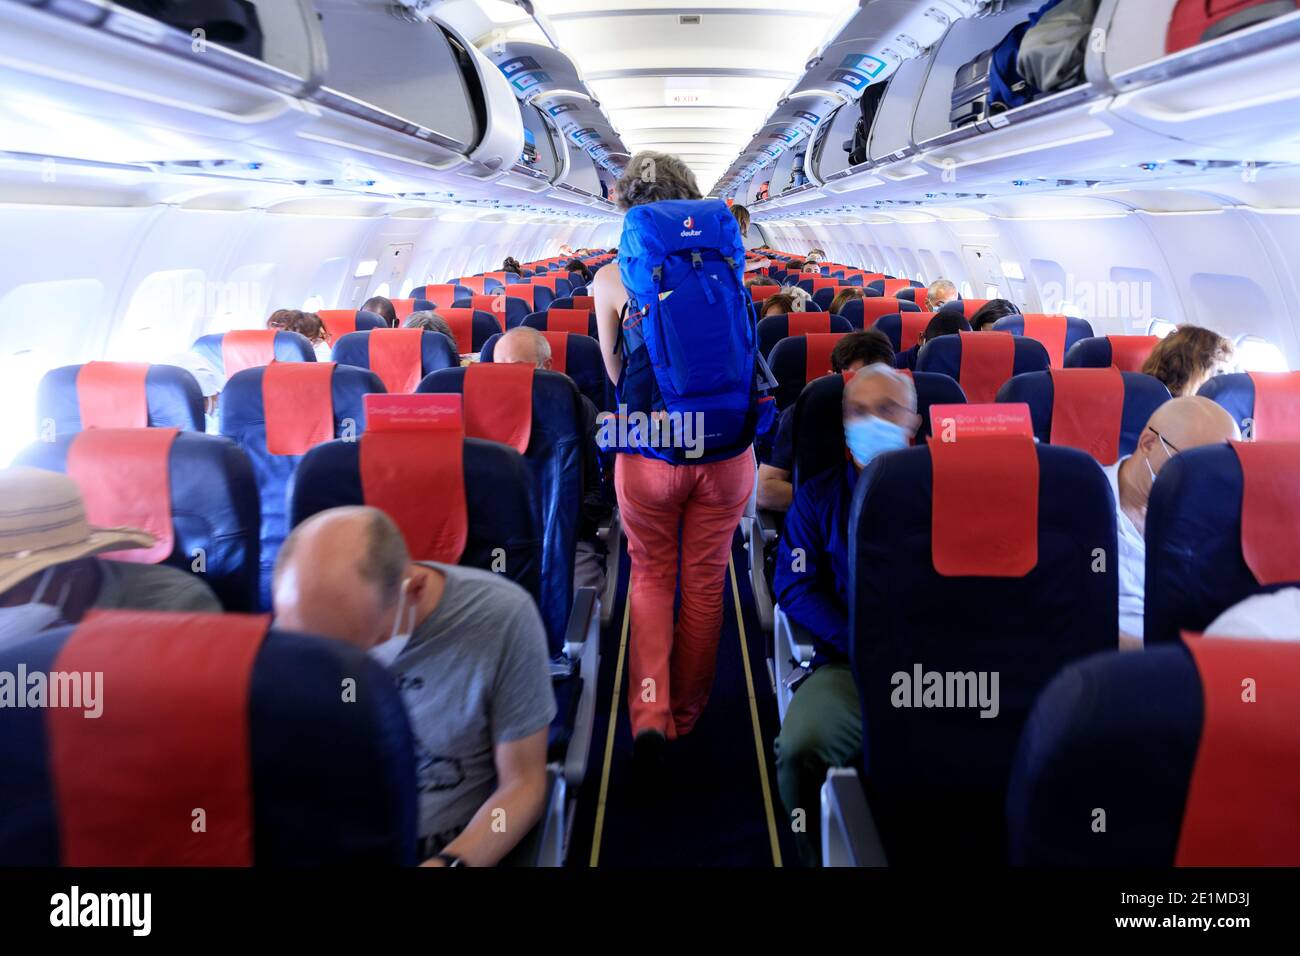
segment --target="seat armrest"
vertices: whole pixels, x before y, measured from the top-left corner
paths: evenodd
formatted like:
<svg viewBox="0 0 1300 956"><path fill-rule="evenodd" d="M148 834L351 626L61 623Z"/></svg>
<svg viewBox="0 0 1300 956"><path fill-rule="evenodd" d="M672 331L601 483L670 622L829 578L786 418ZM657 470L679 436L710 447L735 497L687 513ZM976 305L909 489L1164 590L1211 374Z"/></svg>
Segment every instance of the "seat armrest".
<svg viewBox="0 0 1300 956"><path fill-rule="evenodd" d="M791 619L778 604L774 609L773 644L773 672L776 689L779 719L782 723L798 684L810 673L815 650L812 634L809 630Z"/></svg>
<svg viewBox="0 0 1300 956"><path fill-rule="evenodd" d="M560 867L564 865L566 835L567 831L567 789L563 771L559 764L547 764L546 798L541 817L532 829L500 863L501 867Z"/></svg>
<svg viewBox="0 0 1300 956"><path fill-rule="evenodd" d="M600 661L600 602L594 596L594 589L579 589L591 592L592 600L589 611L588 635L581 645L581 654L578 663L581 684L580 695L568 748L565 756L564 773L565 781L576 795L585 778L593 735Z"/></svg>
<svg viewBox="0 0 1300 956"><path fill-rule="evenodd" d="M618 593L621 561L623 532L619 510L615 508L611 514L609 527L597 530L598 537L606 544L606 566L604 591L601 596L601 606L600 623L602 627L608 625L611 621Z"/></svg>
<svg viewBox="0 0 1300 956"><path fill-rule="evenodd" d="M571 661L578 659L581 655L583 646L589 638L599 639L599 604L596 589L591 587L581 587L576 589L564 637L564 654Z"/></svg>
<svg viewBox="0 0 1300 956"><path fill-rule="evenodd" d="M823 867L883 867L888 865L882 845L859 776L855 770L846 768L831 768L821 790L821 814Z"/></svg>

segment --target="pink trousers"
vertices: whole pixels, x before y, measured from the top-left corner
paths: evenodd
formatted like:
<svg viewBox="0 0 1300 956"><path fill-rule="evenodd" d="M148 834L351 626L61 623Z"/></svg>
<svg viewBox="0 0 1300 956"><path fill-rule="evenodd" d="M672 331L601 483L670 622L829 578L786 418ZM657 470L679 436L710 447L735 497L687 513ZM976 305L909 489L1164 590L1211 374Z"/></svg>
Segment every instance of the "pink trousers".
<svg viewBox="0 0 1300 956"><path fill-rule="evenodd" d="M618 454L615 471L615 487L630 555L629 709L633 735L653 729L672 739L691 730L706 704L714 678L728 560L733 537L755 482L755 463L749 450L733 458L706 464L673 465L634 454ZM681 606L674 626L674 602L680 572Z"/></svg>

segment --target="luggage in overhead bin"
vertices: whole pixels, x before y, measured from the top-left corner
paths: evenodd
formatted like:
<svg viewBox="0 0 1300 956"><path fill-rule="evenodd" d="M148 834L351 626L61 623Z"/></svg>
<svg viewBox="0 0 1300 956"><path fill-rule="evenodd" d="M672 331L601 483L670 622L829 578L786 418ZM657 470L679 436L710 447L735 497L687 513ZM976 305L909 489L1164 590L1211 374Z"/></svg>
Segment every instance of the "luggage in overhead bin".
<svg viewBox="0 0 1300 956"><path fill-rule="evenodd" d="M1020 42L1029 25L1025 23L1017 26L994 48L984 52L959 68L954 78L950 122L954 128L985 119L989 116L1024 104L1032 98L1027 82L1019 75L1016 62Z"/></svg>
<svg viewBox="0 0 1300 956"><path fill-rule="evenodd" d="M1166 38L1166 53L1171 54L1200 43L1207 42L1270 19L1300 10L1300 0L1179 0L1172 14Z"/></svg>
<svg viewBox="0 0 1300 956"><path fill-rule="evenodd" d="M1020 46L1017 61L1018 71L1029 85L1044 94L1075 87L1084 81L1084 68L1087 46L1100 5L1101 0L1064 0L1049 11L1025 33Z"/></svg>
<svg viewBox="0 0 1300 956"><path fill-rule="evenodd" d="M858 102L861 114L856 123L852 140L845 143L845 148L850 154L848 160L850 167L866 162L870 132L876 115L883 100L889 80L867 86Z"/></svg>
<svg viewBox="0 0 1300 956"><path fill-rule="evenodd" d="M202 29L204 39L257 59L263 58L263 33L255 4L246 0L117 0L118 5L191 34Z"/></svg>
<svg viewBox="0 0 1300 956"><path fill-rule="evenodd" d="M980 54L958 69L955 75L951 103L950 122L954 128L986 119L991 115L1007 111L1031 101L1040 91L1020 73L1018 65L1019 52L1025 35L1048 13L1061 4L1064 0L1050 0L1024 22L1017 25L993 48Z"/></svg>

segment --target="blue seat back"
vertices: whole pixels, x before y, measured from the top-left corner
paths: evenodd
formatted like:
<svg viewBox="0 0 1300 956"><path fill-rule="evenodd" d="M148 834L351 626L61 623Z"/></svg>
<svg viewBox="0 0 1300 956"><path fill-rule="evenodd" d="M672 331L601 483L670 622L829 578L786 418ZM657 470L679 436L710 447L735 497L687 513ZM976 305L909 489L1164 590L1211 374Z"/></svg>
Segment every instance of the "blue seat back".
<svg viewBox="0 0 1300 956"><path fill-rule="evenodd" d="M265 610L271 607L270 577L276 555L288 531L286 497L289 483L302 455L273 455L267 450L266 419L262 387L265 368L251 368L236 374L227 384L221 398L221 434L235 442L246 453L252 464L258 487L261 509L259 608ZM365 428L364 394L385 392L383 384L373 372L348 365L335 365L331 380L335 437L360 435Z"/></svg>
<svg viewBox="0 0 1300 956"><path fill-rule="evenodd" d="M204 431L204 398L197 380L187 369L168 365L150 365L145 377L145 389L149 426L178 428L185 431ZM79 364L55 368L42 377L37 390L38 431L45 435L63 435L78 432L83 429L77 383L78 374L83 366Z"/></svg>
<svg viewBox="0 0 1300 956"><path fill-rule="evenodd" d="M459 366L460 357L450 339L442 333L426 330L421 334L421 378L437 369ZM340 338L334 345L332 358L337 363L370 370L370 338L372 330L351 333Z"/></svg>
<svg viewBox="0 0 1300 956"><path fill-rule="evenodd" d="M1123 372L1124 399L1119 430L1118 446L1120 458L1132 454L1151 414L1162 404L1171 398L1163 383L1151 376L1140 373ZM1052 370L1015 375L1000 388L997 398L999 403L1028 403L1035 437L1041 442L1050 443L1055 391Z"/></svg>
<svg viewBox="0 0 1300 956"><path fill-rule="evenodd" d="M248 699L253 864L266 866L415 865L417 801L413 739L402 700L388 671L345 642L271 629L253 659ZM51 867L65 864L60 843L60 819L46 709L6 709L5 732L0 735L0 866ZM157 696L159 724L174 717L167 702L177 697L177 682L204 694L209 675L198 670L161 668L138 670L130 686L134 707ZM0 672L51 672L74 627L64 627L0 649ZM235 771L215 762L211 766L211 787L220 788ZM146 629L153 614L136 611L131 620ZM353 701L340 705L340 687L354 686ZM104 673L107 701L112 701L113 673ZM141 760L137 752L123 754L123 760ZM89 733L99 721L84 720ZM112 790L103 793L106 802L115 800Z"/></svg>
<svg viewBox="0 0 1300 956"><path fill-rule="evenodd" d="M920 446L880 456L866 468L857 483L850 526L850 564L852 583L850 656L863 707L865 770L890 864L939 863L943 860L1000 862L1005 855L1004 798L1019 731L1038 693L1066 663L1117 645L1117 573L1094 573L1095 554L1116 555L1116 522L1108 481L1095 460L1073 449L1034 445L1038 466L1037 564L1023 577L954 577L937 574L932 555L932 448ZM997 675L996 718L982 718L975 706L895 707L899 673L914 681L921 673ZM978 480L968 491L970 509L987 507Z"/></svg>
<svg viewBox="0 0 1300 956"><path fill-rule="evenodd" d="M590 440L577 387L571 377L538 369L532 383L532 428L524 457L532 473L544 536L539 607L553 654L561 651L572 598L578 522L582 502L585 443ZM424 379L417 390L422 393L443 393L464 394L465 368L439 370Z"/></svg>
<svg viewBox="0 0 1300 956"><path fill-rule="evenodd" d="M916 367L917 371L942 373L961 383L961 362L962 344L960 335L947 335L934 338L924 344L918 354ZM1047 351L1038 341L1021 336L1014 336L1014 356L1012 376L1045 370L1050 366Z"/></svg>
<svg viewBox="0 0 1300 956"><path fill-rule="evenodd" d="M499 443L467 438L463 446L463 464L467 519L467 543L459 564L488 571L501 567L501 549L504 553L504 574L530 592L540 605L542 568L542 531L537 504L532 489L533 477L522 457L513 449ZM290 487L288 506L291 528L319 512L335 507L365 504L360 463L360 442L337 440L317 446L304 455ZM412 442L419 442L418 433L412 433Z"/></svg>
<svg viewBox="0 0 1300 956"><path fill-rule="evenodd" d="M259 494L251 463L238 446L222 437L182 431L171 445L168 462L168 476L174 549L161 563L196 575L210 586L228 611L254 611L258 604L258 568L260 517ZM14 463L67 474L68 452L77 435L64 435L51 442L35 442L19 455Z"/></svg>
<svg viewBox="0 0 1300 956"><path fill-rule="evenodd" d="M1202 632L1223 610L1264 589L1248 566L1242 549L1242 516L1244 477L1240 458L1231 445L1221 444L1185 449L1162 467L1150 495L1145 527L1146 555L1144 621L1144 643L1148 646L1178 641L1183 630ZM1276 533L1296 538L1300 528L1278 526ZM1293 481L1293 476L1281 475L1277 481Z"/></svg>
<svg viewBox="0 0 1300 956"><path fill-rule="evenodd" d="M758 348L765 358L770 357L772 351L778 342L790 336L790 314L772 314L760 320L757 327ZM819 331L846 333L853 331L853 327L849 321L841 316L823 313L820 309L816 314L825 318L825 327ZM798 317L800 313L792 313Z"/></svg>
<svg viewBox="0 0 1300 956"><path fill-rule="evenodd" d="M277 331L274 340L274 360L281 362L309 362L316 361L315 353L310 341L298 333L285 331ZM222 346L225 334L211 334L200 337L195 342L191 349L205 360L211 368L223 378L230 378L225 368Z"/></svg>

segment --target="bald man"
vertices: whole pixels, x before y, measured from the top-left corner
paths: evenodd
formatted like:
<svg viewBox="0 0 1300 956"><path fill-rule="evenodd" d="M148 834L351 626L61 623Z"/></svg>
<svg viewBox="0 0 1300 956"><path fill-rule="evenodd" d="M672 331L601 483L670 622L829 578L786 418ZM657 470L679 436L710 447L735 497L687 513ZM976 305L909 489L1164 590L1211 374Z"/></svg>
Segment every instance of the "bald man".
<svg viewBox="0 0 1300 956"><path fill-rule="evenodd" d="M606 562L606 548L597 531L607 526L612 513L612 493L604 479L596 442L598 410L585 395L581 395L586 440L584 448L584 484L583 503L578 525L574 580L575 587L603 588ZM527 326L518 326L501 335L493 348L493 362L533 364L540 369L551 370L553 361L550 343L539 331Z"/></svg>
<svg viewBox="0 0 1300 956"><path fill-rule="evenodd" d="M847 766L863 753L861 706L849 662L849 518L856 485L861 472L880 455L906 448L921 424L913 379L880 362L860 368L844 385L843 424L850 461L805 480L795 494L781 535L774 577L776 595L784 614L811 633L816 650L811 673L797 688L775 743L777 780L782 801L792 821L802 812L805 827L795 829L795 840L804 866L820 865L820 789L829 767Z"/></svg>
<svg viewBox="0 0 1300 956"><path fill-rule="evenodd" d="M543 623L529 594L501 575L453 565L411 561L400 531L385 513L370 507L345 507L320 512L294 528L278 554L272 581L276 626L340 640L367 651L392 670L406 706L416 747L420 848L425 865L492 866L502 859L532 828L545 808L547 732L556 713Z"/></svg>
<svg viewBox="0 0 1300 956"><path fill-rule="evenodd" d="M1117 506L1117 524L1119 556L1119 647L1124 650L1140 649L1143 645L1145 572L1145 523L1150 493L1159 473L1173 456L1189 448L1240 439L1240 432L1231 414L1211 400L1196 395L1171 399L1156 410L1143 430L1134 453L1105 468Z"/></svg>
<svg viewBox="0 0 1300 956"><path fill-rule="evenodd" d="M493 352L493 363L511 363L534 364L538 369L551 370L553 361L551 346L545 337L537 330L527 326L518 326L502 334L495 344Z"/></svg>

